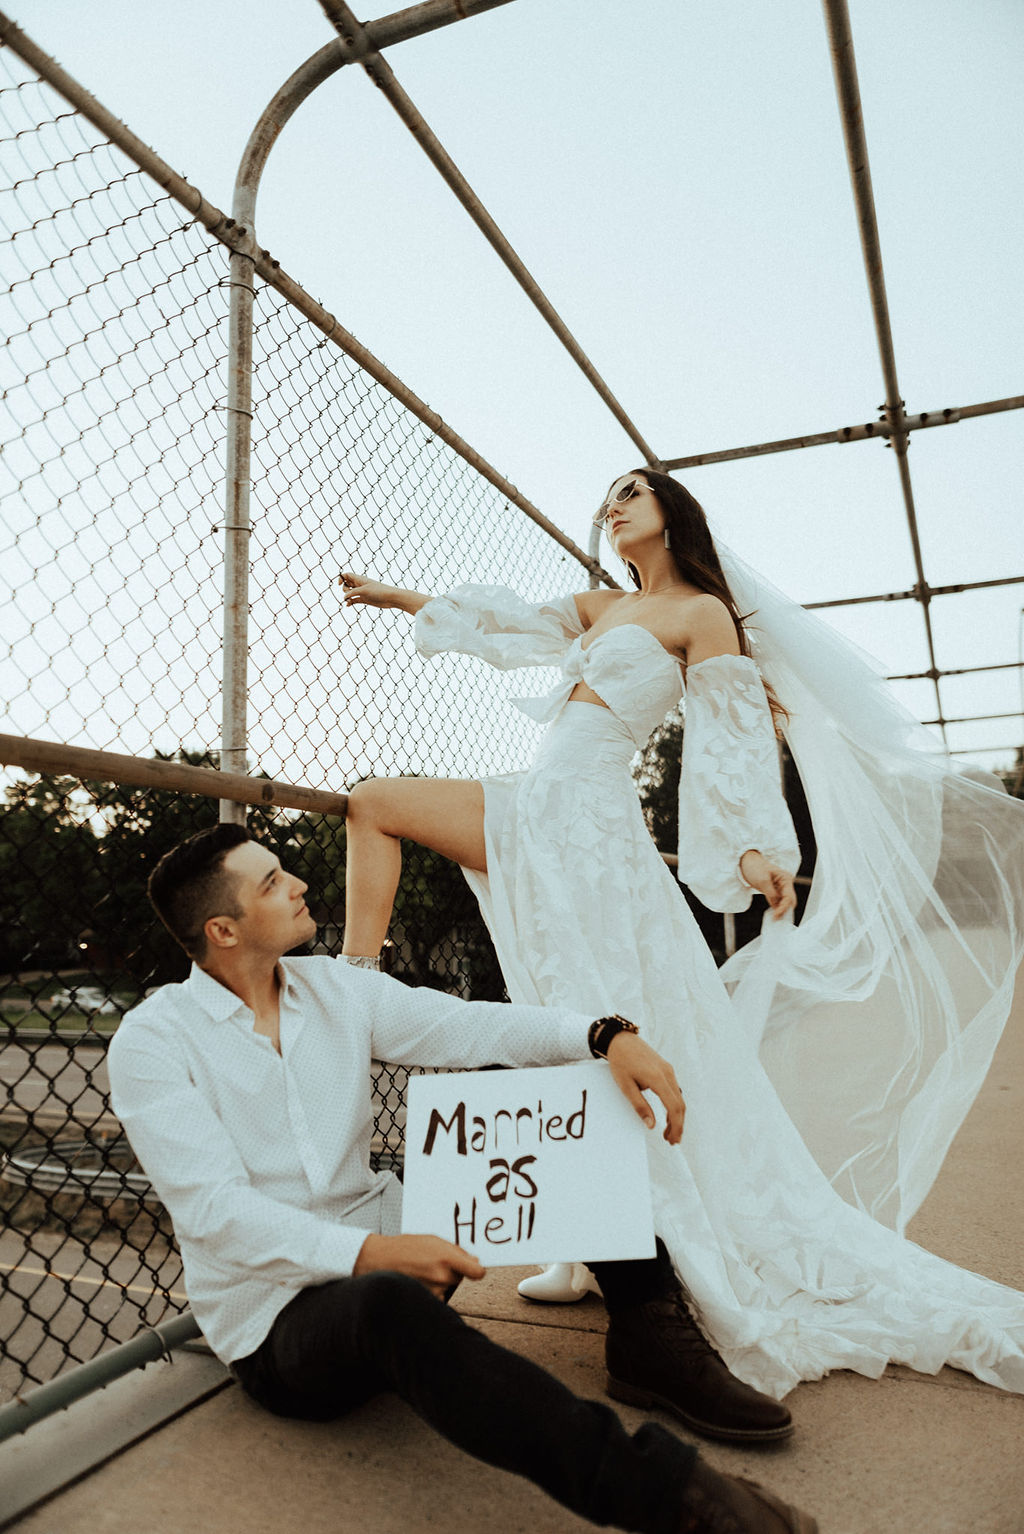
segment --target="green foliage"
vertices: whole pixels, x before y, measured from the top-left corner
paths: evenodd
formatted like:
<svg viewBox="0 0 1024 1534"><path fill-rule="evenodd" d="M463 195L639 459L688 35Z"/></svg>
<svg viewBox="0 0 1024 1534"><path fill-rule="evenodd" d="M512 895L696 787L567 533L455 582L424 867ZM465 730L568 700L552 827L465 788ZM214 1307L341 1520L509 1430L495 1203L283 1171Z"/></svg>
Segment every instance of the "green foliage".
<svg viewBox="0 0 1024 1534"><path fill-rule="evenodd" d="M648 826L656 845L663 851L675 851L678 838L678 793L684 724L681 711L676 710L653 732L633 772Z"/></svg>
<svg viewBox="0 0 1024 1534"><path fill-rule="evenodd" d="M399 923L412 945L412 954L393 972L417 984L445 987L455 978L442 972L447 947L453 941L459 944L460 960L459 967L475 999L505 999L504 984L494 950L480 917L477 903L458 865L428 849L407 842L403 844L403 872L395 904L394 922ZM432 965L441 959L442 973L436 973Z"/></svg>
<svg viewBox="0 0 1024 1534"><path fill-rule="evenodd" d="M0 964L5 970L62 969L75 962L95 971L125 970L141 986L183 977L188 961L151 912L146 893L148 876L160 857L184 838L218 821L217 801L170 790L42 777L9 785L0 814ZM249 813L250 831L280 850L281 859L309 867L318 879L334 869L326 883L340 896L336 867L338 822L329 828L326 817L295 817L256 806ZM157 753L157 759L216 769L217 754L182 749L177 754Z"/></svg>
<svg viewBox="0 0 1024 1534"><path fill-rule="evenodd" d="M146 894L148 875L164 853L194 833L217 822L217 801L170 790L42 777L13 783L0 806L0 921L0 967L9 973L40 972L27 987L16 986L18 994L49 996L56 982L53 975L73 965L92 979L101 973L108 988L117 972L125 994L186 975L189 962L152 913ZM468 973L475 995L499 997L504 993L499 969L473 898L456 863L408 843L394 915L412 945L403 945L402 975L418 984L451 984L455 975L437 975L431 965L443 962L449 937L457 929L463 973ZM253 806L248 811L248 830L279 853L282 863L309 883L308 900L329 948L339 947L344 922L346 841L343 818ZM175 755L159 754L157 759L216 769L217 754L182 749ZM16 989L8 984L3 991L8 1000Z"/></svg>
<svg viewBox="0 0 1024 1534"><path fill-rule="evenodd" d="M97 860L99 836L84 811L76 781L62 778L42 778L35 781L20 781L6 789L0 840L0 962L7 969L31 963L39 966L68 960L94 906L104 891Z"/></svg>

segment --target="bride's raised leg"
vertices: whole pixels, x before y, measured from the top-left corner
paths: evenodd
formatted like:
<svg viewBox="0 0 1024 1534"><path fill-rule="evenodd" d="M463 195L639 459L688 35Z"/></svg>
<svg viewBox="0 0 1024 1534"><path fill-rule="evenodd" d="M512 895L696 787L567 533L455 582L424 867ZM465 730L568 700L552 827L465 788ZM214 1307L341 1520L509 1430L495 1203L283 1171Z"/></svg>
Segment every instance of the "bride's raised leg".
<svg viewBox="0 0 1024 1534"><path fill-rule="evenodd" d="M343 954L350 956L377 956L386 936L401 872L401 839L405 837L479 872L486 872L483 787L479 781L418 778L370 779L355 786L349 793L346 820L347 856L346 887L346 916Z"/></svg>

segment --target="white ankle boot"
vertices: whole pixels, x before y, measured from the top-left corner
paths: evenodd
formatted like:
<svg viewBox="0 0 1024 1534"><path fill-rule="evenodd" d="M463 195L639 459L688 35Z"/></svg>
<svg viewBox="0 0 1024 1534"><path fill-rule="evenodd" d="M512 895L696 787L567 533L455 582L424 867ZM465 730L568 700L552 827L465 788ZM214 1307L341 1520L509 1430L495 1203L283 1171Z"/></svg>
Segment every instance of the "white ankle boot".
<svg viewBox="0 0 1024 1534"><path fill-rule="evenodd" d="M583 1264L562 1263L552 1265L541 1271L522 1280L517 1286L519 1294L531 1300L553 1303L574 1303L580 1300L589 1292L600 1293L599 1286L590 1271Z"/></svg>

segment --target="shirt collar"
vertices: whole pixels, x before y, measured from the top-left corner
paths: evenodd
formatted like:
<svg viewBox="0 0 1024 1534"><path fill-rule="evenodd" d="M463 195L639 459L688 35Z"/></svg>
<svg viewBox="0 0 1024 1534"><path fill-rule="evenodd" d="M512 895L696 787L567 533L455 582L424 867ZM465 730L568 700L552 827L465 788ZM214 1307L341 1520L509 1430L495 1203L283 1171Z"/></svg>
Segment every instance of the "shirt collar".
<svg viewBox="0 0 1024 1534"><path fill-rule="evenodd" d="M194 963L186 983L191 999L201 1007L215 1023L225 1020L239 1011L245 1009L245 1005L237 995Z"/></svg>
<svg viewBox="0 0 1024 1534"><path fill-rule="evenodd" d="M191 999L201 1007L214 1022L224 1021L240 1011L250 1011L245 1003L231 990L194 963L186 983ZM288 970L286 961L280 960L277 967L281 985L282 999L293 987L294 981Z"/></svg>

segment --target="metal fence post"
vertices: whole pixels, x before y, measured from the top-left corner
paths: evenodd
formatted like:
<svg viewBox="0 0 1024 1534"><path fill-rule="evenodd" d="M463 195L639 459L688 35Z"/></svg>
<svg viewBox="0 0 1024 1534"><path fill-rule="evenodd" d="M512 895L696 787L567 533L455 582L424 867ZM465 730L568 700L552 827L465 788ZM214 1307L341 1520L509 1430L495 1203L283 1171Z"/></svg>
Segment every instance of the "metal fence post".
<svg viewBox="0 0 1024 1534"><path fill-rule="evenodd" d="M250 477L252 405L252 325L254 294L254 263L252 257L238 250L230 255L230 285L224 546L224 582L221 771L246 774L247 714L248 593L250 526ZM224 798L220 802L220 821L245 822L246 806Z"/></svg>

